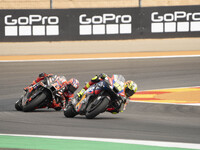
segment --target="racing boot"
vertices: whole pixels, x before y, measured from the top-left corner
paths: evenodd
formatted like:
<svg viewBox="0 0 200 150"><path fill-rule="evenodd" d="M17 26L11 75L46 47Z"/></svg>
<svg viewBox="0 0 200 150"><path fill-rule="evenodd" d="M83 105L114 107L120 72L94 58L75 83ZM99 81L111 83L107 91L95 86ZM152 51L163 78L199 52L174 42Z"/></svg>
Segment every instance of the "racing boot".
<svg viewBox="0 0 200 150"><path fill-rule="evenodd" d="M53 99L52 105L49 107L55 109L56 111L60 111L62 108L61 103L56 103L55 99L54 101Z"/></svg>
<svg viewBox="0 0 200 150"><path fill-rule="evenodd" d="M106 111L111 113L114 114L118 114L120 112L118 111L114 108L107 108Z"/></svg>

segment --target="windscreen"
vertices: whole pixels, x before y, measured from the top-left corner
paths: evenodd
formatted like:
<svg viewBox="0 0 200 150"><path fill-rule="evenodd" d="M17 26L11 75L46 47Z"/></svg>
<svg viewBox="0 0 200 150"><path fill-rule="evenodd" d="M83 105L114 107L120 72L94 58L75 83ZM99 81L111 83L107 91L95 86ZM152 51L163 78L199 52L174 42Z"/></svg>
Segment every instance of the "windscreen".
<svg viewBox="0 0 200 150"><path fill-rule="evenodd" d="M113 89L114 87L118 92L122 92L124 88L125 78L121 75L112 75L114 76L113 87L114 85Z"/></svg>
<svg viewBox="0 0 200 150"><path fill-rule="evenodd" d="M48 81L49 81L49 84L47 85L51 85L55 87L56 89L62 87L62 83L66 81L66 78L63 76L59 76L55 75L52 77L50 77Z"/></svg>

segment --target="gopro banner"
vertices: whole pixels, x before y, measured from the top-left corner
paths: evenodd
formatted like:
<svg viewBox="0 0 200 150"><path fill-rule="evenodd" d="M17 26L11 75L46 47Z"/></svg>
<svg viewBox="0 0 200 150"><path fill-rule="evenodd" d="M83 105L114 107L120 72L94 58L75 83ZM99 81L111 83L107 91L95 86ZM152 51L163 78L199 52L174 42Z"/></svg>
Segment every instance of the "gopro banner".
<svg viewBox="0 0 200 150"><path fill-rule="evenodd" d="M52 10L0 10L0 41L4 41L8 42L13 41L19 42L30 41L53 41L68 40L65 38L65 34L63 34L63 31L67 31L69 22L67 18L62 14L60 14L64 11L55 10L51 11Z"/></svg>
<svg viewBox="0 0 200 150"><path fill-rule="evenodd" d="M142 17L142 28L144 29L143 33L143 38L164 38L185 37L200 37L200 6L178 6L176 7L162 7L142 8L142 10L145 14L147 14Z"/></svg>
<svg viewBox="0 0 200 150"><path fill-rule="evenodd" d="M33 41L60 41L83 40L113 40L128 39L151 38L163 38L186 37L200 37L200 6L178 6L174 7L156 7L134 8L113 8L91 9L69 9L37 10L0 10L0 41L10 42L12 41L16 42Z"/></svg>
<svg viewBox="0 0 200 150"><path fill-rule="evenodd" d="M124 8L118 9L114 8L110 8L108 9L90 9L72 10L71 13L72 17L70 22L73 23L71 27L72 27L73 31L73 39L76 40L106 40L125 39L133 39L138 33L139 21L140 18L137 17L139 13L139 9L137 8Z"/></svg>

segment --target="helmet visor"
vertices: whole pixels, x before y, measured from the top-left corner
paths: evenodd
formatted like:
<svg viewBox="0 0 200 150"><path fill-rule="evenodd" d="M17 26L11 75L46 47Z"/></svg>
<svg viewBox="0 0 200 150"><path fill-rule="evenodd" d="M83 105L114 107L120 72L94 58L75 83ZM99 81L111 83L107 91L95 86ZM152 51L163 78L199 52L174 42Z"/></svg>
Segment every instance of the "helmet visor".
<svg viewBox="0 0 200 150"><path fill-rule="evenodd" d="M72 93L74 93L76 90L76 88L70 84L69 86L68 84L68 90Z"/></svg>
<svg viewBox="0 0 200 150"><path fill-rule="evenodd" d="M130 90L129 88L126 88L125 91L126 96L129 97L133 95L135 93L134 90Z"/></svg>

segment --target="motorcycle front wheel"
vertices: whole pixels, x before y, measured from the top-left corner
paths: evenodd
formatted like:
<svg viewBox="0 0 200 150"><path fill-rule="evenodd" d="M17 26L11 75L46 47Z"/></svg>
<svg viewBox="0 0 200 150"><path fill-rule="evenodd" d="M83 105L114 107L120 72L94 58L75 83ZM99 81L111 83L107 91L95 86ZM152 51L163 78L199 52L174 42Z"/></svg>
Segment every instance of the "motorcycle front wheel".
<svg viewBox="0 0 200 150"><path fill-rule="evenodd" d="M22 98L20 98L15 104L15 109L18 111L22 111Z"/></svg>
<svg viewBox="0 0 200 150"><path fill-rule="evenodd" d="M39 104L41 104L46 98L47 97L45 93L41 93L39 94L32 100L25 105L23 107L23 111L26 112L34 111L37 106L39 106Z"/></svg>

